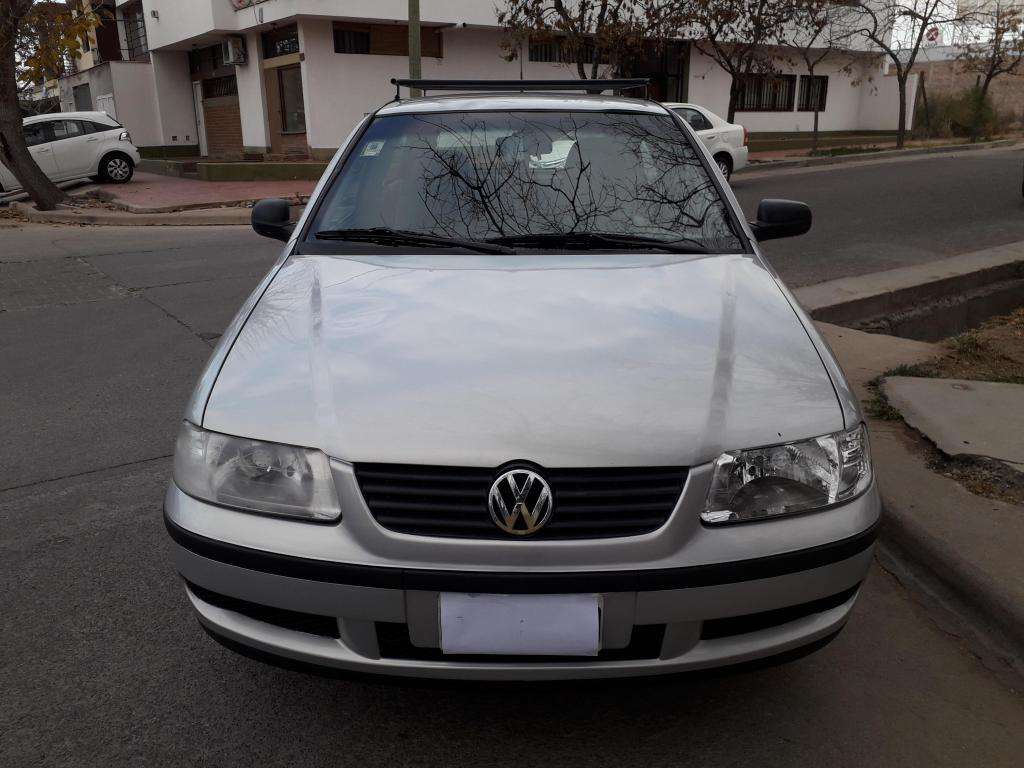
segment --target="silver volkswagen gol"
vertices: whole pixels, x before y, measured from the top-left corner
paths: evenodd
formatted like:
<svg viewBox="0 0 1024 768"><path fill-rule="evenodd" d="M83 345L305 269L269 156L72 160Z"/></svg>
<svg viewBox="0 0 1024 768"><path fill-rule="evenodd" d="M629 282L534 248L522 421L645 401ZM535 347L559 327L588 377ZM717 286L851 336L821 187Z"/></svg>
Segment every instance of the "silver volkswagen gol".
<svg viewBox="0 0 1024 768"><path fill-rule="evenodd" d="M862 415L834 357L758 249L757 241L807 232L811 213L802 203L767 199L749 224L706 149L685 122L657 102L597 93L635 87L636 81L537 82L399 81L399 87L471 92L396 99L365 118L341 147L296 225L284 200L262 201L252 212L256 231L287 243L282 255L232 322L202 375L180 428L164 514L187 595L204 629L233 650L275 662L319 669L467 679L548 679L651 675L793 656L825 644L847 621L870 563L880 511Z"/></svg>

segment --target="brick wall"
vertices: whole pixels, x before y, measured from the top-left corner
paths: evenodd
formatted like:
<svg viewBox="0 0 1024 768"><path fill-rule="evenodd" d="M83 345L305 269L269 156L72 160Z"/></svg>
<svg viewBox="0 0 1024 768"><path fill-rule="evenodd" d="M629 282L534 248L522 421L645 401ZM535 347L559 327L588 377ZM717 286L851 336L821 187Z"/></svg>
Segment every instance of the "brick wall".
<svg viewBox="0 0 1024 768"><path fill-rule="evenodd" d="M929 97L958 95L975 85L978 80L977 72L964 72L957 61L938 61L915 65L912 71L924 73L926 90ZM995 109L1002 115L1017 121L1024 121L1024 76L1008 74L997 77L990 85L989 96Z"/></svg>
<svg viewBox="0 0 1024 768"><path fill-rule="evenodd" d="M209 153L210 157L220 159L241 159L243 154L243 142L238 95L204 99L203 104Z"/></svg>

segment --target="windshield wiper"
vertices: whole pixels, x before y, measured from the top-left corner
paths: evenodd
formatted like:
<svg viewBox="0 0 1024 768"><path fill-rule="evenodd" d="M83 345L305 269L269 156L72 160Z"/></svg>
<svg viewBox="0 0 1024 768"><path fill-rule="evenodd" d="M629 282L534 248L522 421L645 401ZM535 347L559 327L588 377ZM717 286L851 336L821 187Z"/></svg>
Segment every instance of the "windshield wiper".
<svg viewBox="0 0 1024 768"><path fill-rule="evenodd" d="M449 237L427 233L393 229L384 227L369 228L331 229L318 231L315 235L317 239L376 243L390 245L417 245L431 247L440 247L451 246L484 253L503 254L514 253L513 249L501 244L482 241Z"/></svg>
<svg viewBox="0 0 1024 768"><path fill-rule="evenodd" d="M684 240L666 240L638 235L609 233L583 232L525 234L505 236L487 239L487 243L511 246L546 248L578 248L582 249L601 248L653 248L676 253L699 254L710 253L707 249Z"/></svg>

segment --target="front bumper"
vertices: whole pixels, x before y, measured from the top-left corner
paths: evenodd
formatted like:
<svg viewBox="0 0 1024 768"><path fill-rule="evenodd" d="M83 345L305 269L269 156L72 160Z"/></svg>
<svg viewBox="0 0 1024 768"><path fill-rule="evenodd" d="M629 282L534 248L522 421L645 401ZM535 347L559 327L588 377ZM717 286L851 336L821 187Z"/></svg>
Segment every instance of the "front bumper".
<svg viewBox="0 0 1024 768"><path fill-rule="evenodd" d="M524 680L652 675L730 665L785 653L834 635L846 622L870 563L880 510L876 489L841 507L801 517L714 529L698 524L693 499L703 499L708 477L700 468L692 470L677 508L661 530L643 536L594 541L513 542L439 539L393 534L378 528L361 500L349 467L333 465L344 512L342 524L326 526L264 517L223 509L195 500L171 484L165 502L165 519L174 543L174 559L200 623L218 638L279 659L338 670L423 677ZM602 595L600 658L581 660L487 657L441 657L438 596L445 591L507 594L594 593Z"/></svg>

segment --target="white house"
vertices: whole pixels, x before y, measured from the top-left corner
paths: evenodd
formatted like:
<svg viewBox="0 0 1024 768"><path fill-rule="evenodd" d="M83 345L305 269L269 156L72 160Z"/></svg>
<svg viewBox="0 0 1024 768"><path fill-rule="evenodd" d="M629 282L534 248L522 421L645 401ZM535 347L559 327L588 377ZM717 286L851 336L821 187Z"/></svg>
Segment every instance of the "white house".
<svg viewBox="0 0 1024 768"><path fill-rule="evenodd" d="M104 0L116 9L120 60L84 67L61 85L65 108L85 108L85 83L94 108L107 109L131 130L136 142L154 154L188 154L232 159L327 158L362 115L394 97L389 78L407 76L407 0ZM817 82L803 81L799 66L780 60L777 74L767 75L747 89L748 98L736 119L751 131L810 131L814 101L820 108L821 130L894 130L897 111L895 79L885 74L878 53L860 51L841 64L821 65ZM532 44L517 61L503 59L493 0L421 0L423 75L428 78L573 78L575 70L559 62L555 44ZM694 101L724 115L727 110L730 77L692 43L680 41L669 45L638 74L652 77L652 96L667 101Z"/></svg>

